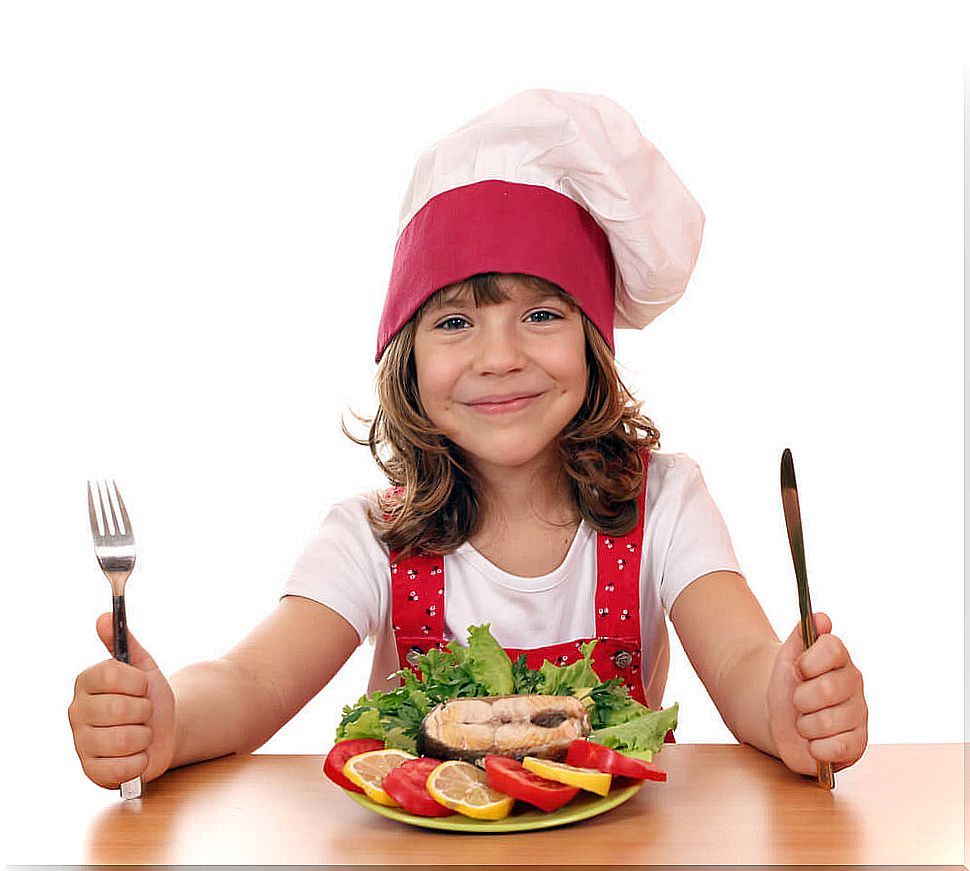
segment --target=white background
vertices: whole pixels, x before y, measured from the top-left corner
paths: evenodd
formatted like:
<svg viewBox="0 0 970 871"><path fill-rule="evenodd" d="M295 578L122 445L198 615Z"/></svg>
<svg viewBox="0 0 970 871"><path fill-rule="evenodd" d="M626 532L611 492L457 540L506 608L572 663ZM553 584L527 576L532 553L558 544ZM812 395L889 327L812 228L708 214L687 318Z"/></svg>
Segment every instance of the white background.
<svg viewBox="0 0 970 871"><path fill-rule="evenodd" d="M779 499L778 462L785 445L795 453L814 605L828 612L865 676L872 743L963 740L963 455L961 163L965 22L946 3L890 8L881 4L766 4L488 3L332 4L328 3L112 3L5 3L0 14L0 362L2 366L4 773L31 795L41 781L92 800L114 800L82 778L65 714L77 672L106 655L92 628L111 596L92 553L83 489L89 475L114 475L123 490L137 533L138 565L128 587L129 626L167 671L222 653L274 606L290 566L333 501L381 482L367 451L340 435L340 414L373 412L373 348L402 196L417 152L482 110L529 86L604 93L628 108L707 212L704 247L685 298L643 333L617 336L621 371L661 430L663 449L694 456L728 522L744 572L780 636L797 622L797 598ZM324 753L340 708L364 690L371 649L365 644L335 681L263 749L272 752ZM732 741L672 636L674 652L666 700L681 703L680 742ZM11 827L31 836L30 812Z"/></svg>

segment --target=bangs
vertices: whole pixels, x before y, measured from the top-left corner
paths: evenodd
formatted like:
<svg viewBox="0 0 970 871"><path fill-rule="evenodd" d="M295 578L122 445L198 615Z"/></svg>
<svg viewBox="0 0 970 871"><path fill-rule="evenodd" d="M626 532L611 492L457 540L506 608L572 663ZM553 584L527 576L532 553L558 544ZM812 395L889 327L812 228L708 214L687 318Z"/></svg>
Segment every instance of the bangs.
<svg viewBox="0 0 970 871"><path fill-rule="evenodd" d="M490 272L478 274L446 286L433 293L418 310L415 316L417 321L426 311L447 306L460 301L467 301L470 295L476 307L493 305L508 301L512 298L502 286L502 279L510 277L517 279L539 297L553 296L569 305L573 309L578 308L571 296L561 289L558 285L536 276L523 274Z"/></svg>

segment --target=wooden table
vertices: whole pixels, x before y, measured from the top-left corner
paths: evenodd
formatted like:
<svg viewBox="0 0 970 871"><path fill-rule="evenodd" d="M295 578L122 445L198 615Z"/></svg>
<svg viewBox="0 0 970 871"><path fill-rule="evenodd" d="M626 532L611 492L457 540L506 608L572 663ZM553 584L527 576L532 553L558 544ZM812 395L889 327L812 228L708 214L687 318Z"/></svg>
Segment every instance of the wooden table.
<svg viewBox="0 0 970 871"><path fill-rule="evenodd" d="M606 814L562 828L516 834L476 835L435 832L395 823L358 806L321 775L322 756L232 756L172 771L146 788L145 798L134 802L112 801L91 819L76 861L93 864L235 863L439 865L482 864L507 865L766 864L905 864L962 866L964 859L964 776L967 745L871 745L859 764L837 775L837 789L830 794L751 747L734 745L670 745L657 760L670 774L666 784L647 783L633 799Z"/></svg>

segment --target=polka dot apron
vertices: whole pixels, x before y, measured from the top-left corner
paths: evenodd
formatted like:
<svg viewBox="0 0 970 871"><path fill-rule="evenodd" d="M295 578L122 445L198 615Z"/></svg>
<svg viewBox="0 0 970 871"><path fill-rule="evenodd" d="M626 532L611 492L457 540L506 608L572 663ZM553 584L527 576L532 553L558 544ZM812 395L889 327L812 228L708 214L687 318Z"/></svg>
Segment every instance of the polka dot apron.
<svg viewBox="0 0 970 871"><path fill-rule="evenodd" d="M591 656L593 669L601 679L621 678L629 689L631 696L642 704L646 703L640 672L641 661L639 584L644 518L646 479L638 501L638 522L626 536L610 537L597 532L597 580L595 596L595 637L598 641ZM442 555L420 553L401 560L393 549L390 554L392 590L392 623L400 665L420 674L413 660L433 647L444 649L444 609L446 585ZM512 660L524 653L528 667L538 670L546 659L557 665L567 665L582 658L581 645L593 639L582 638L531 649L505 648ZM649 451L643 453L646 474ZM673 736L668 734L666 740L672 742Z"/></svg>

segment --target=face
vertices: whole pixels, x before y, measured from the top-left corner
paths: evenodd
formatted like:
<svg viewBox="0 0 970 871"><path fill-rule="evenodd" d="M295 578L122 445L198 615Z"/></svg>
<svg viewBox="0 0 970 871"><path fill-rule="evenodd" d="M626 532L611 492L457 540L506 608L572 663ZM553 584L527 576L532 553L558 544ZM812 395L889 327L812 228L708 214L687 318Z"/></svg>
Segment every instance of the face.
<svg viewBox="0 0 970 871"><path fill-rule="evenodd" d="M508 301L476 308L470 289L456 299L425 310L415 328L414 352L419 392L426 414L437 427L466 452L481 471L550 460L555 450L555 439L581 408L585 397L587 378L584 330L580 310L558 296L537 291L513 276L502 276L501 287L510 297Z"/></svg>

